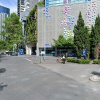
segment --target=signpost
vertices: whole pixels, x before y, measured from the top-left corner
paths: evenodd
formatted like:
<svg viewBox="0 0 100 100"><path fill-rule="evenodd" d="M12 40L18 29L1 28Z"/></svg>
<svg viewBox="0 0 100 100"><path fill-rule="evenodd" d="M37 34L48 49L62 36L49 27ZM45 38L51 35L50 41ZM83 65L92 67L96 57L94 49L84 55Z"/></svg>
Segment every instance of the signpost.
<svg viewBox="0 0 100 100"><path fill-rule="evenodd" d="M83 49L83 55L85 59L86 57L86 53L87 55L86 49Z"/></svg>
<svg viewBox="0 0 100 100"><path fill-rule="evenodd" d="M45 51L41 51L40 54L41 58L40 59L40 63L42 63L42 55L45 55Z"/></svg>
<svg viewBox="0 0 100 100"><path fill-rule="evenodd" d="M14 52L17 46L17 44L14 44L13 47L13 52Z"/></svg>
<svg viewBox="0 0 100 100"><path fill-rule="evenodd" d="M41 55L45 55L45 51L41 51Z"/></svg>
<svg viewBox="0 0 100 100"><path fill-rule="evenodd" d="M45 46L51 46L49 44L45 44Z"/></svg>

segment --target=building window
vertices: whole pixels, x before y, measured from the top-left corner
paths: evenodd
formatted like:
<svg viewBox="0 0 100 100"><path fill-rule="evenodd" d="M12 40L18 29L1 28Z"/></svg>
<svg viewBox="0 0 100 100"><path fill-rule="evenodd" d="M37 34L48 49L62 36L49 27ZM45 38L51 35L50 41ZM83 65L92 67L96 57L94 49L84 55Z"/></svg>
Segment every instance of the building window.
<svg viewBox="0 0 100 100"><path fill-rule="evenodd" d="M71 4L76 3L80 3L90 1L92 0L46 0L46 7L53 6L62 5L66 4L70 3L68 4L73 3Z"/></svg>

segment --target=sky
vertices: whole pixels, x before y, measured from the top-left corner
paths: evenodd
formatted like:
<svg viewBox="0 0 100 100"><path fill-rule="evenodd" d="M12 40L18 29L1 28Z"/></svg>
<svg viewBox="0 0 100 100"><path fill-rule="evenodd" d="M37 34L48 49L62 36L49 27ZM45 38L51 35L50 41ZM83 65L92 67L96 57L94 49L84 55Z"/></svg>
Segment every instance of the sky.
<svg viewBox="0 0 100 100"><path fill-rule="evenodd" d="M17 15L17 0L0 0L0 5L6 7L10 9L10 13L11 13L15 12Z"/></svg>

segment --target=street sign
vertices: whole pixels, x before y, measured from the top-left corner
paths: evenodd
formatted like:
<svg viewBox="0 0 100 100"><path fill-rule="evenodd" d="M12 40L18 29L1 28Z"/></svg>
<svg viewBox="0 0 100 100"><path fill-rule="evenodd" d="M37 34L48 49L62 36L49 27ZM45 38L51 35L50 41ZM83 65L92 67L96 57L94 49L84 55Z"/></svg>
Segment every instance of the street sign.
<svg viewBox="0 0 100 100"><path fill-rule="evenodd" d="M45 44L45 46L51 46L49 44Z"/></svg>
<svg viewBox="0 0 100 100"><path fill-rule="evenodd" d="M41 54L45 54L45 51L41 51Z"/></svg>
<svg viewBox="0 0 100 100"><path fill-rule="evenodd" d="M83 49L83 56L86 56L86 49Z"/></svg>

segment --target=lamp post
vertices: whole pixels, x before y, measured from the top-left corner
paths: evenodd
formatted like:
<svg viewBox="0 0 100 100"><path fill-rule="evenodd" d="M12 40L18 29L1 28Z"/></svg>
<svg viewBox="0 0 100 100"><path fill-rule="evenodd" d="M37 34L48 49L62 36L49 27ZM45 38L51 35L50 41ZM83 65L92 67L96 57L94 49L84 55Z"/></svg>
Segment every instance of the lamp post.
<svg viewBox="0 0 100 100"><path fill-rule="evenodd" d="M13 47L13 52L14 52L17 46L17 44L14 44Z"/></svg>

